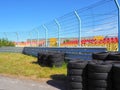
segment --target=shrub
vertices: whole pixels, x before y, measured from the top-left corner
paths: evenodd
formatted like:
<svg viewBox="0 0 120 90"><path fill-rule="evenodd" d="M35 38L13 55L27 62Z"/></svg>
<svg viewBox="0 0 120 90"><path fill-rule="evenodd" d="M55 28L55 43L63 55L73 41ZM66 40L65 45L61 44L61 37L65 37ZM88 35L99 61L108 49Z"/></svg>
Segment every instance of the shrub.
<svg viewBox="0 0 120 90"><path fill-rule="evenodd" d="M15 46L15 44L13 42L3 38L4 39L0 39L0 47L5 46Z"/></svg>

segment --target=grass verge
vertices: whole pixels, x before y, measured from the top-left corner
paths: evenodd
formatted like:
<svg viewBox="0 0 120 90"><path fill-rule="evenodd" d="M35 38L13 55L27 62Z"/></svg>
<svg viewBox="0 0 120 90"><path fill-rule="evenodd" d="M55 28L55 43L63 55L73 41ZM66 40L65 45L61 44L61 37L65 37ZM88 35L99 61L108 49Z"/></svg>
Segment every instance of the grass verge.
<svg viewBox="0 0 120 90"><path fill-rule="evenodd" d="M66 75L67 69L66 70L66 66L65 63L62 67L58 68L55 68L43 67L36 63L37 62L37 58L30 56L25 55L18 53L0 53L0 74L11 75L13 75L19 77L27 77L33 79L45 78L49 78L53 75Z"/></svg>

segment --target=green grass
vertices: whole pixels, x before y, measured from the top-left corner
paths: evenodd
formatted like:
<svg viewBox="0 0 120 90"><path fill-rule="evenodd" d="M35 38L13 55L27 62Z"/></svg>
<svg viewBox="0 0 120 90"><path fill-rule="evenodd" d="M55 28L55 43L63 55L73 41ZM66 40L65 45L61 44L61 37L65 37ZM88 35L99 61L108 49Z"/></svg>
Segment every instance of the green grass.
<svg viewBox="0 0 120 90"><path fill-rule="evenodd" d="M36 61L37 63L37 58L30 56L25 55L18 53L0 53L0 74L11 75L21 77L26 77L35 79L42 78L49 78L53 75L66 75L67 69L66 70L66 66L65 63L62 67L58 68L52 67L54 68L44 67L43 67L37 64Z"/></svg>

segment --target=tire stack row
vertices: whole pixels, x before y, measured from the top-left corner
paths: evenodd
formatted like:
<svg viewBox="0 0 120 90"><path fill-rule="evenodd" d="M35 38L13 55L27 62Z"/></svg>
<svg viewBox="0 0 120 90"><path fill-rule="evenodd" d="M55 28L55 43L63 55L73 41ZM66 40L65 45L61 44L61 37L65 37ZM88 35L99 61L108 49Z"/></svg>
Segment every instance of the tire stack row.
<svg viewBox="0 0 120 90"><path fill-rule="evenodd" d="M37 60L40 65L43 65L51 67L55 66L56 67L61 67L64 62L64 53L48 52L39 52L38 55L38 60Z"/></svg>
<svg viewBox="0 0 120 90"><path fill-rule="evenodd" d="M107 63L111 63L112 65L112 79L111 77L112 83L112 87L113 85L112 90L120 90L120 77L119 79L120 75L120 53L118 52L101 52L99 53L93 53L92 55L93 59L104 61Z"/></svg>
<svg viewBox="0 0 120 90"><path fill-rule="evenodd" d="M85 90L86 86L85 88L86 84L85 86L86 83L85 80L86 82L85 77L86 79L85 74L86 70L87 62L81 61L72 61L68 63L67 70L67 76L68 86L68 90Z"/></svg>
<svg viewBox="0 0 120 90"><path fill-rule="evenodd" d="M100 52L98 53L92 53L92 56L93 60L97 60L108 61L112 60L116 61L120 61L120 53L118 52Z"/></svg>
<svg viewBox="0 0 120 90"><path fill-rule="evenodd" d="M47 59L48 65L51 67L55 66L56 67L61 67L64 62L64 53L50 53L46 55L48 56Z"/></svg>
<svg viewBox="0 0 120 90"><path fill-rule="evenodd" d="M87 90L111 90L112 88L111 77L111 73L112 65L111 64L107 64L99 62L95 63L96 62L92 63L94 62L90 63L88 63L88 69L87 73L88 77L87 78L88 82L87 80L88 84Z"/></svg>
<svg viewBox="0 0 120 90"><path fill-rule="evenodd" d="M68 90L120 90L120 77L119 79L120 75L120 61L101 61L93 60L91 61L70 61L68 62L67 71L68 69L67 73L67 77L68 85L67 83L68 87Z"/></svg>
<svg viewBox="0 0 120 90"><path fill-rule="evenodd" d="M113 85L113 90L120 90L120 64L114 64L113 67L113 74L112 77L113 75L112 79Z"/></svg>
<svg viewBox="0 0 120 90"><path fill-rule="evenodd" d="M37 56L37 62L42 65L44 65L46 62L47 58L46 54L47 56L47 52L39 52Z"/></svg>

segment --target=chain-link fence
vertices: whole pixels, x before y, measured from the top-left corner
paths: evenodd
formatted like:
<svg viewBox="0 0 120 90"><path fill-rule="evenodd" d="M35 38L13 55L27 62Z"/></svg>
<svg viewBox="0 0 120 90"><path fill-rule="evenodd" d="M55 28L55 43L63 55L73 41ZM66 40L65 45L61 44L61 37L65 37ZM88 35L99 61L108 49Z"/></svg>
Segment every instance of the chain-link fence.
<svg viewBox="0 0 120 90"><path fill-rule="evenodd" d="M109 49L107 50L118 50L118 10L114 0L101 0L89 6L81 9L76 10L60 17L55 19L52 21L44 24L28 32L10 32L12 33L4 32L0 32L2 33L0 38L7 38L7 39L15 42L16 44L16 46L29 46L54 47L71 47L86 46L84 47L93 46L105 46Z"/></svg>

